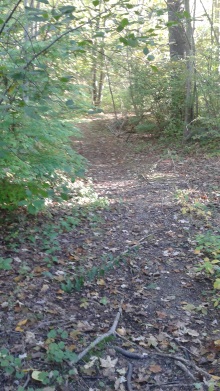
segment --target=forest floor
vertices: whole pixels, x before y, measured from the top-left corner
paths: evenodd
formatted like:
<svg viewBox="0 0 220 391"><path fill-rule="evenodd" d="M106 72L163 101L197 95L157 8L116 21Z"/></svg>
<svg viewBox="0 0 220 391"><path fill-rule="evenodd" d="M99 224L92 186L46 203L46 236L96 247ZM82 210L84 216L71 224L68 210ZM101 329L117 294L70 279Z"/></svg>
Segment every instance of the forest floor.
<svg viewBox="0 0 220 391"><path fill-rule="evenodd" d="M207 274L195 272L196 268L206 255L206 250L197 250L196 235L202 235L201 243L205 248L208 233L213 232L219 239L220 210L219 206L220 188L219 178L220 166L220 157L208 157L197 154L185 156L171 150L166 150L155 141L143 141L133 134L126 143L126 137L117 137L108 132L107 125L109 119L99 117L89 118L79 125L85 137L73 140L73 145L89 162L86 179L76 183L73 192L78 206L67 201L63 206L49 205L49 213L31 218L24 214L6 218L1 230L1 259L13 267L1 271L0 304L1 346L9 350L0 353L0 389L6 391L22 390L69 391L153 390L158 391L220 390L220 321L219 310L213 306L213 281ZM74 366L74 352L80 353L99 336L109 332L114 323L116 333L92 349ZM220 248L220 238L215 245Z"/></svg>

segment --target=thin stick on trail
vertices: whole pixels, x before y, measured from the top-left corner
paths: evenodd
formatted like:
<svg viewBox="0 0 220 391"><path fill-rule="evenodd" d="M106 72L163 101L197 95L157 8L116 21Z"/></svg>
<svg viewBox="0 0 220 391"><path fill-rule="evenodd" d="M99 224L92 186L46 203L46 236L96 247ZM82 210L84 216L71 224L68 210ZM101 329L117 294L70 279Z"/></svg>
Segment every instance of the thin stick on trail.
<svg viewBox="0 0 220 391"><path fill-rule="evenodd" d="M70 363L71 365L75 364L74 365L78 362L92 349L102 341L112 335L115 335L117 326L122 312L122 308L120 307L118 312L115 318L111 328L110 327L109 331L97 337L94 341L90 343L91 344L80 353L79 352L78 356L75 361Z"/></svg>

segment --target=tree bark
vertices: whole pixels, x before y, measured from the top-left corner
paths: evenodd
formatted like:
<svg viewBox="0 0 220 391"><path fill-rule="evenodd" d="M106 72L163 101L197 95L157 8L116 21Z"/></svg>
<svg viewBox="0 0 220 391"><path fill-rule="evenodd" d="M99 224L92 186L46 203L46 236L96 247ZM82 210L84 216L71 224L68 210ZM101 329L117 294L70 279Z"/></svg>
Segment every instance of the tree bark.
<svg viewBox="0 0 220 391"><path fill-rule="evenodd" d="M183 11L183 0L167 0L168 18L169 41L170 54L170 58L173 59L183 59L185 55L186 40L185 35L184 27L183 26L180 18L179 13Z"/></svg>
<svg viewBox="0 0 220 391"><path fill-rule="evenodd" d="M185 116L184 123L185 121L184 136L185 140L188 136L188 126L194 119L194 114L195 92L195 65L194 67L195 48L193 34L193 30L191 21L189 0L185 0L185 10L189 16L186 19L186 65L187 69L186 88L186 95L185 112Z"/></svg>

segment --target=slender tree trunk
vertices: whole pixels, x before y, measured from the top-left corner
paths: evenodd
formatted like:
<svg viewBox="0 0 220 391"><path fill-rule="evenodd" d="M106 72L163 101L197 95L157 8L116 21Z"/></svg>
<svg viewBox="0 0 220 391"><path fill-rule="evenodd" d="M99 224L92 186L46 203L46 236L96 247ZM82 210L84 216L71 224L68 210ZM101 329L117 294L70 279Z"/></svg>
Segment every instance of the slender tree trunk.
<svg viewBox="0 0 220 391"><path fill-rule="evenodd" d="M173 59L183 59L185 54L185 48L186 42L184 30L183 26L180 19L179 14L183 9L183 0L167 0L168 20L169 40L170 54L170 58Z"/></svg>
<svg viewBox="0 0 220 391"><path fill-rule="evenodd" d="M100 107L102 100L102 93L104 85L105 73L104 68L105 70L105 53L104 46L105 42L103 37L100 43L100 39L95 38L95 40L93 46L92 55L93 59L92 68L92 102L95 107ZM100 29L104 30L105 26L105 19L98 18L95 26L95 30L94 33L97 33ZM99 13L101 13L103 4L102 5L102 1L100 1L99 8Z"/></svg>
<svg viewBox="0 0 220 391"><path fill-rule="evenodd" d="M188 126L194 119L194 115L195 93L195 87L196 87L194 82L195 78L195 68L194 64L195 54L195 48L193 36L193 30L192 26L189 0L185 0L185 10L189 16L186 19L186 65L187 69L186 90L185 116L184 122L185 122L184 134L184 138L187 138L188 134Z"/></svg>
<svg viewBox="0 0 220 391"><path fill-rule="evenodd" d="M112 101L113 108L115 117L116 121L118 117L117 115L117 112L114 96L111 83L109 71L108 66L107 58L105 56L105 62L106 72L108 83L110 93Z"/></svg>

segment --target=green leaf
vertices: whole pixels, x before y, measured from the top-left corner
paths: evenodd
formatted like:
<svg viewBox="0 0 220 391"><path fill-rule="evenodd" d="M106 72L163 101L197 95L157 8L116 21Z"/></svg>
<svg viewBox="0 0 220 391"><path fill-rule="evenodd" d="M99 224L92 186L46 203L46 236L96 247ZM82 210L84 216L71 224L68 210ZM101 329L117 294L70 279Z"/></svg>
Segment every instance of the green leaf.
<svg viewBox="0 0 220 391"><path fill-rule="evenodd" d="M61 336L61 338L66 339L68 338L68 335L67 331L62 331Z"/></svg>
<svg viewBox="0 0 220 391"><path fill-rule="evenodd" d="M154 65L150 65L151 69L155 72L158 72L158 68L155 66Z"/></svg>
<svg viewBox="0 0 220 391"><path fill-rule="evenodd" d="M22 71L18 71L14 73L10 74L10 77L14 80L23 80L25 72L24 70Z"/></svg>
<svg viewBox="0 0 220 391"><path fill-rule="evenodd" d="M143 52L146 56L147 55L149 54L149 50L146 46L143 50Z"/></svg>
<svg viewBox="0 0 220 391"><path fill-rule="evenodd" d="M189 12L185 11L183 11L182 14L184 17L188 19L189 18L191 18L191 16Z"/></svg>
<svg viewBox="0 0 220 391"><path fill-rule="evenodd" d="M156 58L152 55L148 55L147 59L149 60L147 61L152 61Z"/></svg>
<svg viewBox="0 0 220 391"><path fill-rule="evenodd" d="M129 46L133 47L137 47L138 45L138 41L135 39L128 39L127 42Z"/></svg>
<svg viewBox="0 0 220 391"><path fill-rule="evenodd" d="M108 302L108 301L107 297L103 297L100 301L100 304L106 305Z"/></svg>
<svg viewBox="0 0 220 391"><path fill-rule="evenodd" d="M24 110L25 114L29 117L35 119L41 119L40 115L39 115L34 107L26 106L25 105Z"/></svg>
<svg viewBox="0 0 220 391"><path fill-rule="evenodd" d="M37 0L38 2L46 4L49 4L49 1L47 0Z"/></svg>
<svg viewBox="0 0 220 391"><path fill-rule="evenodd" d="M122 27L126 27L129 23L129 20L126 18L122 19L122 21L120 23L120 24Z"/></svg>
<svg viewBox="0 0 220 391"><path fill-rule="evenodd" d="M75 8L77 7L68 5L66 6L59 7L60 12L63 14L68 14L73 12L77 9Z"/></svg>
<svg viewBox="0 0 220 391"><path fill-rule="evenodd" d="M179 23L175 21L169 21L171 22L167 22L166 25L167 27L178 26Z"/></svg>
<svg viewBox="0 0 220 391"><path fill-rule="evenodd" d="M217 278L214 283L214 289L220 289L220 278Z"/></svg>
<svg viewBox="0 0 220 391"><path fill-rule="evenodd" d="M122 20L116 30L119 32L121 32L129 23L128 19L126 18L122 19Z"/></svg>
<svg viewBox="0 0 220 391"><path fill-rule="evenodd" d="M148 285L147 284L146 289L156 289L157 288L157 284L156 283L152 283Z"/></svg>
<svg viewBox="0 0 220 391"><path fill-rule="evenodd" d="M99 31L98 32L97 31L93 37L104 37L105 36L105 32Z"/></svg>
<svg viewBox="0 0 220 391"><path fill-rule="evenodd" d="M64 83L71 81L69 80L73 77L71 76L62 76L64 77L60 77L59 80L62 82L66 82Z"/></svg>
<svg viewBox="0 0 220 391"><path fill-rule="evenodd" d="M127 39L126 39L122 37L120 37L119 40L121 42L126 46L128 46L128 42Z"/></svg>
<svg viewBox="0 0 220 391"><path fill-rule="evenodd" d="M194 383L194 387L198 390L201 390L202 388L202 383Z"/></svg>
<svg viewBox="0 0 220 391"><path fill-rule="evenodd" d="M49 331L47 335L48 338L55 338L57 335L57 331L54 329L53 329Z"/></svg>
<svg viewBox="0 0 220 391"><path fill-rule="evenodd" d="M98 6L99 4L99 0L94 0L93 3L94 6Z"/></svg>
<svg viewBox="0 0 220 391"><path fill-rule="evenodd" d="M31 378L32 376L32 380L33 379L40 382L44 382L45 376L45 375L47 376L50 374L46 372L42 372L40 371L34 370L32 373Z"/></svg>
<svg viewBox="0 0 220 391"><path fill-rule="evenodd" d="M7 258L5 259L1 257L0 258L0 270L10 270L12 269L11 262L12 264L12 260L11 258Z"/></svg>
<svg viewBox="0 0 220 391"><path fill-rule="evenodd" d="M74 106L74 101L72 99L68 99L65 103L67 107L68 106L69 107Z"/></svg>

